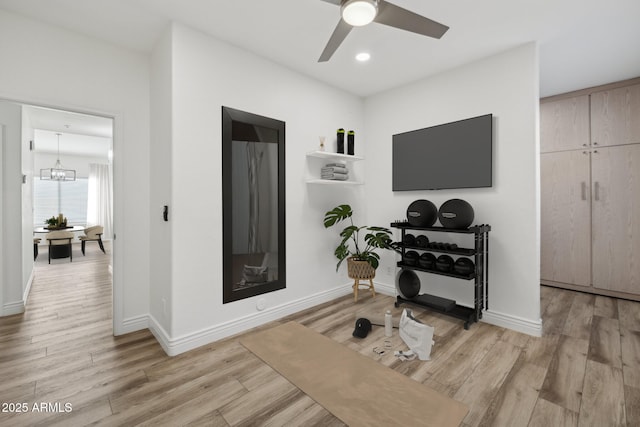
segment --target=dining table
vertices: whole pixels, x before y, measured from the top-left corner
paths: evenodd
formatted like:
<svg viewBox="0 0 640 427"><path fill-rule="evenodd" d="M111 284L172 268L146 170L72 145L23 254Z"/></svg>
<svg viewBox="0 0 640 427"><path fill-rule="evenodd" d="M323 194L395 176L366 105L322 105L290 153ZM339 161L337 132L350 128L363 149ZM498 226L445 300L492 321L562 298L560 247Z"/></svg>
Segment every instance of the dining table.
<svg viewBox="0 0 640 427"><path fill-rule="evenodd" d="M80 225L74 225L76 226L72 226L64 228L60 228L50 229L47 227L38 227L34 228L34 233L48 233L52 231L66 231L75 232L84 231L85 227Z"/></svg>

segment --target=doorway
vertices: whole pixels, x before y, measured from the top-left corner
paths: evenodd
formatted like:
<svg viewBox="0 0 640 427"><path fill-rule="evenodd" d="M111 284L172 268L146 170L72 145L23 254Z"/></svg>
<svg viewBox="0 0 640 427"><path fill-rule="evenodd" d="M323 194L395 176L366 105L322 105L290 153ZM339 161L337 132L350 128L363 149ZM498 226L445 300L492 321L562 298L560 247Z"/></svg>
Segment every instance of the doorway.
<svg viewBox="0 0 640 427"><path fill-rule="evenodd" d="M101 237L106 248L112 248L113 228L113 176L112 172L114 131L115 119L111 117L56 108L44 107L17 102L11 102L21 110L20 137L20 148L13 147L19 151L18 155L4 161L17 162L22 174L21 227L23 231L21 240L23 260L22 273L23 302L25 306L36 269L36 262L47 262L48 252L45 227L49 226L44 220L63 215L67 226L75 226L74 230L83 229L92 225L101 225L104 229ZM73 240L73 261L80 262L83 256L79 236L86 233L76 231ZM113 251L107 250L104 256L113 278ZM33 250L30 240L35 237L41 238L37 261L35 257L35 239ZM47 268L37 268L38 280L47 274ZM100 250L98 244L87 243L87 251ZM62 169L67 176L63 179L52 177ZM113 297L112 319L117 308ZM110 285L113 292L113 279Z"/></svg>

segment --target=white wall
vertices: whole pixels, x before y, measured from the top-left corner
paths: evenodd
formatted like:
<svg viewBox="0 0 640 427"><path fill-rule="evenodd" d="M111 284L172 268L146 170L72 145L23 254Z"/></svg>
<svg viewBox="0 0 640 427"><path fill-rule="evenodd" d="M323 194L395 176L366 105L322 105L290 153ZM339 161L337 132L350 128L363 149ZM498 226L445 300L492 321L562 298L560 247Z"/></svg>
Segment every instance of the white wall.
<svg viewBox="0 0 640 427"><path fill-rule="evenodd" d="M34 137L34 130L31 124L31 118L23 106L22 112L21 147L21 162L22 172L25 176L25 180L22 185L21 207L22 233L22 261L23 265L22 274L22 300L26 303L30 289L34 276L34 270L33 247L32 241L33 237L33 196L34 154L31 148Z"/></svg>
<svg viewBox="0 0 640 427"><path fill-rule="evenodd" d="M23 312L24 308L23 291L26 284L23 280L23 253L21 249L22 229L21 209L22 205L22 187L21 138L22 122L20 104L0 101L0 130L3 134L2 139L1 173L2 175L1 184L3 204L0 213L0 227L2 231L0 244L2 248L3 260L2 270L0 274L0 284L2 288L0 295L0 315L6 316Z"/></svg>
<svg viewBox="0 0 640 427"><path fill-rule="evenodd" d="M4 262L4 243L6 240L4 232L5 215L4 212L4 189L1 198L0 196L0 315L4 315L5 273ZM0 165L2 165L4 172L4 158L5 130L4 119L0 119ZM4 188L4 174L0 172L0 189Z"/></svg>
<svg viewBox="0 0 640 427"><path fill-rule="evenodd" d="M174 206L171 195L172 191L172 167L171 152L172 130L172 33L170 27L155 46L152 57L151 90L151 130L152 142L150 154L150 171L151 175L150 190L151 213L150 222L152 231L151 238L150 254L153 261L150 276L150 317L162 336L171 336L173 332L171 325L172 312L170 304L172 268L171 263L172 250L173 210ZM162 216L163 208L166 204L169 208L169 221L165 222ZM192 224L186 229L197 230L199 226ZM179 224L178 229L184 232L185 228Z"/></svg>
<svg viewBox="0 0 640 427"><path fill-rule="evenodd" d="M357 132L363 128L362 100L183 26L175 25L172 31L172 177L172 249L171 294L159 296L171 302L171 335L159 338L169 353L175 353L222 337L349 292L344 276L335 274L333 252L337 232L323 229L322 220L324 212L341 202L357 202L352 191L312 187L304 182L308 166L305 153L317 149L320 135L327 135L330 142L338 127L352 128ZM286 161L287 285L286 289L222 305L221 106L226 106L281 120L286 122ZM260 313L255 306L258 300L265 300L266 310Z"/></svg>
<svg viewBox="0 0 640 427"><path fill-rule="evenodd" d="M0 10L0 40L7 41L0 44L0 56L2 63L0 70L0 98L88 113L115 117L114 152L114 228L117 238L114 242L114 298L116 302L114 325L116 333L144 328L149 310L149 109L149 58L141 54L128 51L97 40ZM7 185L1 190L6 210L20 209L19 202L12 207L7 205ZM5 268L13 268L7 257L4 253ZM11 240L8 245L19 245L19 240ZM14 224L20 224L19 213Z"/></svg>
<svg viewBox="0 0 640 427"><path fill-rule="evenodd" d="M414 200L423 198L433 201L437 207L450 198L461 198L471 203L475 211L475 223L491 224L489 267L489 310L484 320L534 334L540 334L539 282L538 125L538 61L536 44L529 44L416 83L370 97L365 102L365 122L367 137L367 210L369 222L388 225L391 219L405 218L408 205ZM492 188L430 191L392 192L392 135L399 133L489 113L494 114L494 180ZM472 282L421 273L422 291L454 299L463 304L473 305ZM394 287L396 257L386 254L377 280ZM442 235L435 235L433 240L446 241ZM473 240L465 246L473 247ZM392 274L387 273L392 266Z"/></svg>

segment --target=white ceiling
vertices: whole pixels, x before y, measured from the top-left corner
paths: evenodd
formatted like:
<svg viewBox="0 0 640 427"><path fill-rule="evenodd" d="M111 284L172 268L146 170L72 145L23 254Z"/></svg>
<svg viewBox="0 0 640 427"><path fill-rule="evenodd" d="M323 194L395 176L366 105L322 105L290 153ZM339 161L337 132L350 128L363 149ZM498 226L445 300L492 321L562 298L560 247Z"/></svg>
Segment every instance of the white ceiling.
<svg viewBox="0 0 640 427"><path fill-rule="evenodd" d="M65 166L65 156L71 155L80 156L87 156L95 158L100 158L106 161L109 157L109 152L111 145L111 139L107 138L68 133L60 133L60 154L59 158ZM58 132L42 130L35 130L34 138L35 153L44 153L57 154Z"/></svg>
<svg viewBox="0 0 640 427"><path fill-rule="evenodd" d="M58 152L58 132L60 135L59 151L62 157L66 154L107 158L112 144L112 129L113 123L112 119L108 118L32 106L25 106L23 111L29 118L31 126L34 130L34 152L39 153L50 153L54 154Z"/></svg>
<svg viewBox="0 0 640 427"><path fill-rule="evenodd" d="M396 4L451 27L440 41L377 24L354 29L328 63L316 63L339 18L339 7L320 0L0 0L0 7L123 46L149 53L158 37L171 20L182 23L337 87L361 96L366 96L454 68L463 64L504 51L524 43L535 41L540 45L540 75L541 97L609 82L640 76L640 0L391 0ZM358 63L352 58L360 51L370 51L372 58L367 64Z"/></svg>

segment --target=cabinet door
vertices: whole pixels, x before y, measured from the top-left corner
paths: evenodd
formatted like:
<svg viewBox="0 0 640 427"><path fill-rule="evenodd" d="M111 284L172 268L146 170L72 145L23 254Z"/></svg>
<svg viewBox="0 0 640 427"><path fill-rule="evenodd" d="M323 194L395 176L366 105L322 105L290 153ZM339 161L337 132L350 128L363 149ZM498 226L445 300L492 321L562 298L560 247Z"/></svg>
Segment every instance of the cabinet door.
<svg viewBox="0 0 640 427"><path fill-rule="evenodd" d="M590 195L589 154L585 150L541 154L541 279L583 286L591 286L591 277Z"/></svg>
<svg viewBox="0 0 640 427"><path fill-rule="evenodd" d="M588 146L590 142L589 130L589 100L588 95L585 95L576 97L540 103L541 152L551 152L569 150L583 148Z"/></svg>
<svg viewBox="0 0 640 427"><path fill-rule="evenodd" d="M602 146L609 146L636 143L640 143L640 85L634 85L591 94L591 139L593 147Z"/></svg>
<svg viewBox="0 0 640 427"><path fill-rule="evenodd" d="M640 144L604 148L595 150L592 156L593 197L592 204L593 226L593 287L636 294L640 294Z"/></svg>

